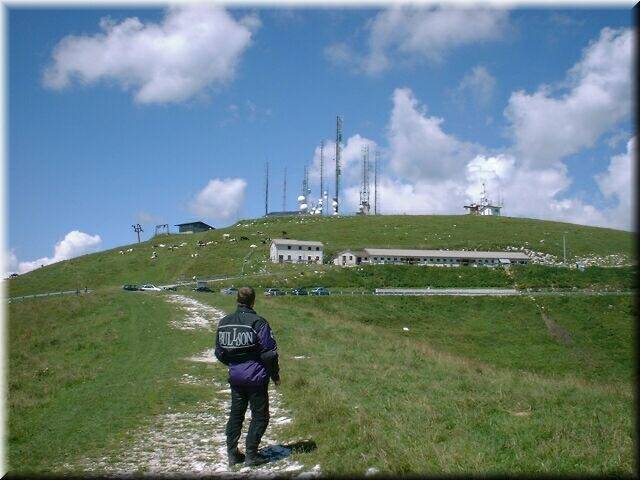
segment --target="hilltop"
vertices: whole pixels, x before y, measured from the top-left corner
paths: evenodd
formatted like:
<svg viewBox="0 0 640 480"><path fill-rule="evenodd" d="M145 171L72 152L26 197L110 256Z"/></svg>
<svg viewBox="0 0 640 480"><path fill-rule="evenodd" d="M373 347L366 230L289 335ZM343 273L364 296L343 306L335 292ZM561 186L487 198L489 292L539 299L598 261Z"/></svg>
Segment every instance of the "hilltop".
<svg viewBox="0 0 640 480"><path fill-rule="evenodd" d="M288 265L273 265L268 262L269 239L280 237L322 241L325 246L325 259L346 248L387 247L437 249L498 250L523 248L562 259L563 252L562 237L566 235L568 261L588 259L607 261L610 256L630 262L635 261L634 234L618 230L539 220L503 217L480 217L465 215L447 216L350 216L334 218L306 216L263 218L242 220L230 227L202 233L162 235L140 243L135 243L53 264L25 274L9 281L10 296L88 286L92 288L146 282L167 283L183 278L239 275L244 266L244 273L300 271L308 267ZM167 248L171 245L184 245L172 251ZM332 264L313 269L333 269ZM205 247L198 247L197 242L206 243ZM159 258L150 258L155 250Z"/></svg>

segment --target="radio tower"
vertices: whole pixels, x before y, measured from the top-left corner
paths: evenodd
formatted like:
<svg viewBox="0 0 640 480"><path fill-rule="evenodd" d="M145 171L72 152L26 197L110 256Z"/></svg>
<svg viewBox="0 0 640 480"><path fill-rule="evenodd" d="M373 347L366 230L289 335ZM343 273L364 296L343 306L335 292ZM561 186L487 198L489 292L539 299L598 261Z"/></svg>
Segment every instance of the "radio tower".
<svg viewBox="0 0 640 480"><path fill-rule="evenodd" d="M319 202L320 212L321 216L324 212L324 184L323 180L324 170L324 159L323 157L324 141L321 141L320 146L320 198Z"/></svg>
<svg viewBox="0 0 640 480"><path fill-rule="evenodd" d="M287 180L287 170L285 165L284 172L283 190L282 203L282 212L286 211L286 200Z"/></svg>
<svg viewBox="0 0 640 480"><path fill-rule="evenodd" d="M379 156L379 152L376 148L374 162L374 215L378 215L378 172Z"/></svg>
<svg viewBox="0 0 640 480"><path fill-rule="evenodd" d="M265 216L267 216L268 212L268 207L269 185L269 164L268 159L265 163Z"/></svg>
<svg viewBox="0 0 640 480"><path fill-rule="evenodd" d="M335 162L336 166L335 179L335 196L333 202L334 215L338 215L339 211L339 195L340 177L341 171L340 167L341 153L342 131L342 120L340 116L336 116L336 145Z"/></svg>
<svg viewBox="0 0 640 480"><path fill-rule="evenodd" d="M369 168L369 149L368 145L364 145L361 150L362 154L362 183L360 193L360 197L359 214L364 215L369 214L370 208L370 201Z"/></svg>

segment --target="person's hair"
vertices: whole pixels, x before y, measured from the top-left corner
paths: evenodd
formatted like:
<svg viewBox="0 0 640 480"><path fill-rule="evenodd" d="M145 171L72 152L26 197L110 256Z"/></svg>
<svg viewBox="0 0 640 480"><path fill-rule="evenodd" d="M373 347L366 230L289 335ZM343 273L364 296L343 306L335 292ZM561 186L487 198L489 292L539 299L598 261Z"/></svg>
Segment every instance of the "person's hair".
<svg viewBox="0 0 640 480"><path fill-rule="evenodd" d="M238 289L237 296L237 302L244 305L249 306L253 306L255 299L255 290L251 287L242 287Z"/></svg>

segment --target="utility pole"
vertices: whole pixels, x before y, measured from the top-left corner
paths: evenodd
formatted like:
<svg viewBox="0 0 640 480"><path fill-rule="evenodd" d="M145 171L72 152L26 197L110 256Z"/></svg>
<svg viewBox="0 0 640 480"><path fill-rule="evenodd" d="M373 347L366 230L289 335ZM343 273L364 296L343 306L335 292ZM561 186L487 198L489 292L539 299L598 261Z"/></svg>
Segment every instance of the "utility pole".
<svg viewBox="0 0 640 480"><path fill-rule="evenodd" d="M139 244L140 242L140 232L144 231L139 223L138 224L132 225L132 227L137 234L138 242Z"/></svg>
<svg viewBox="0 0 640 480"><path fill-rule="evenodd" d="M563 235L563 261L566 266L566 232L564 232Z"/></svg>

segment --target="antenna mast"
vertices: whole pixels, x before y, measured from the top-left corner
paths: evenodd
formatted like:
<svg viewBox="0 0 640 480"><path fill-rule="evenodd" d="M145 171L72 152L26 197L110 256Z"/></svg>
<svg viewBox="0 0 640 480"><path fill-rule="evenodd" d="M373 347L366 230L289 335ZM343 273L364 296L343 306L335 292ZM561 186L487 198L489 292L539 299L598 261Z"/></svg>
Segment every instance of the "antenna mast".
<svg viewBox="0 0 640 480"><path fill-rule="evenodd" d="M359 213L363 215L367 215L370 210L370 196L369 173L369 145L365 145L361 147L362 159L362 182L360 194L360 200Z"/></svg>
<svg viewBox="0 0 640 480"><path fill-rule="evenodd" d="M268 160L266 161L265 162L265 216L269 215L268 214L268 208L269 186L269 164Z"/></svg>
<svg viewBox="0 0 640 480"><path fill-rule="evenodd" d="M324 181L323 177L324 173L324 162L323 153L324 145L324 141L321 141L320 146L320 203L320 214L324 214L324 204L323 200L324 190Z"/></svg>
<svg viewBox="0 0 640 480"><path fill-rule="evenodd" d="M378 170L379 156L379 152L376 148L374 162L374 214L377 215L378 213Z"/></svg>
<svg viewBox="0 0 640 480"><path fill-rule="evenodd" d="M336 146L335 161L336 165L335 180L335 197L333 203L334 213L332 214L337 215L339 211L339 195L340 177L341 171L340 167L341 153L342 131L342 120L340 116L336 116Z"/></svg>
<svg viewBox="0 0 640 480"><path fill-rule="evenodd" d="M286 200L287 180L287 170L285 165L284 172L283 190L282 203L282 212L286 211Z"/></svg>

